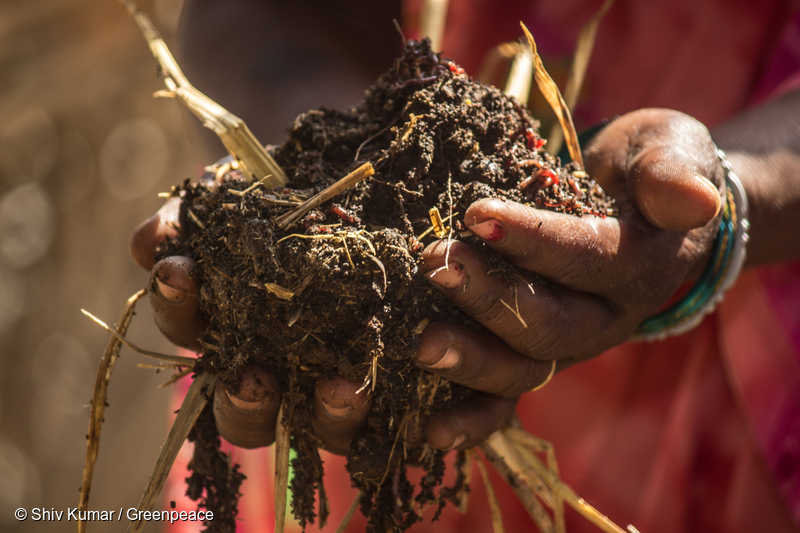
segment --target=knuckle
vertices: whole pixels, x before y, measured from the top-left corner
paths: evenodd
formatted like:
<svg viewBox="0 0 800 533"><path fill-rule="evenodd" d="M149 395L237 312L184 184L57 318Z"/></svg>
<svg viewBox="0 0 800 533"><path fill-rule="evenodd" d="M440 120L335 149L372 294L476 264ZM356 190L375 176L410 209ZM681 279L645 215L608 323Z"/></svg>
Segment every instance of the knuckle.
<svg viewBox="0 0 800 533"><path fill-rule="evenodd" d="M525 330L525 334L520 340L520 347L524 355L538 359L558 359L568 346L575 337L574 332L577 331L575 318L567 311L563 305L555 305L554 312L542 315L536 322L536 327Z"/></svg>
<svg viewBox="0 0 800 533"><path fill-rule="evenodd" d="M527 357L516 370L509 377L507 386L498 394L505 398L515 398L532 389L541 379L541 362Z"/></svg>

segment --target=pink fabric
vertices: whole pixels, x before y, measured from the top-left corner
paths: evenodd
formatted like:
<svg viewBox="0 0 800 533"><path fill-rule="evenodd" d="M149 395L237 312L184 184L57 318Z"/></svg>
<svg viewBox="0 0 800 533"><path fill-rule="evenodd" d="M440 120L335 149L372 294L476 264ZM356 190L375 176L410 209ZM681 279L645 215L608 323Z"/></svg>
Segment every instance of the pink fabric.
<svg viewBox="0 0 800 533"><path fill-rule="evenodd" d="M585 499L624 528L629 523L648 533L701 532L705 533L796 532L800 523L800 263L747 272L726 298L719 312L688 334L661 343L624 345L559 375L541 391L523 396L518 412L527 430L554 443L563 479ZM800 85L800 13L794 0L673 0L669 2L618 0L602 24L576 116L580 127L641 107L660 106L683 110L711 127L741 110L746 105ZM444 46L446 53L473 74L491 46L520 37L518 21L524 20L537 39L547 67L557 76L565 71L578 32L603 0L528 1L451 0ZM272 531L271 450L235 453L249 479L243 489L240 531ZM459 516L450 506L438 523L419 523L411 531L487 532L492 530L485 490L475 468L468 514ZM355 495L344 470L344 459L325 454L326 482L335 527ZM511 490L492 472L507 531L534 531L532 523ZM190 510L194 505L183 497L186 458L172 472L167 498ZM598 531L574 512L567 511L569 533ZM405 22L413 20L422 0L406 0ZM363 531L366 522L357 514L348 531ZM407 24L407 35L414 37L414 30Z"/></svg>

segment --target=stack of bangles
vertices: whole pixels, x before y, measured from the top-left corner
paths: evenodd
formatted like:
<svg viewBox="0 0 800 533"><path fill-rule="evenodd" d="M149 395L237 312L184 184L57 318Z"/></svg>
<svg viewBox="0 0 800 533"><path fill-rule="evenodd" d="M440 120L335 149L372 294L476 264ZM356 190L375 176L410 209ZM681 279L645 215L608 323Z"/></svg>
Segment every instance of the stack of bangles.
<svg viewBox="0 0 800 533"><path fill-rule="evenodd" d="M722 216L718 233L713 244L712 255L709 263L697 282L681 300L662 312L643 321L639 326L630 341L658 341L670 336L679 335L690 330L699 324L705 316L712 312L721 301L725 293L734 283L744 263L749 229L747 196L740 180L733 171L722 150L717 149L717 155L724 169L726 186L723 199Z"/></svg>

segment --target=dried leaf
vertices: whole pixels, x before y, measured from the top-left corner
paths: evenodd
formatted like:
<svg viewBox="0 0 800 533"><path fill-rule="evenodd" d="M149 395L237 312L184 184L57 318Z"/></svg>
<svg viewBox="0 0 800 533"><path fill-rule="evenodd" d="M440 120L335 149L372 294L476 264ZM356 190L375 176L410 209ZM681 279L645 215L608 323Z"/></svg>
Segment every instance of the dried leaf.
<svg viewBox="0 0 800 533"><path fill-rule="evenodd" d="M539 55L533 37L525 25L520 23L525 34L533 56L534 66L534 77L538 87L558 118L565 136L570 154L573 160L583 167L583 161L576 131L568 108L556 84L547 72Z"/></svg>
<svg viewBox="0 0 800 533"><path fill-rule="evenodd" d="M137 511L151 511L161 492L173 463L196 420L208 401L207 389L213 389L217 377L210 374L203 374L195 377L185 397L167 438L163 446L147 486L141 498ZM131 521L127 533L139 533L144 525L144 520Z"/></svg>

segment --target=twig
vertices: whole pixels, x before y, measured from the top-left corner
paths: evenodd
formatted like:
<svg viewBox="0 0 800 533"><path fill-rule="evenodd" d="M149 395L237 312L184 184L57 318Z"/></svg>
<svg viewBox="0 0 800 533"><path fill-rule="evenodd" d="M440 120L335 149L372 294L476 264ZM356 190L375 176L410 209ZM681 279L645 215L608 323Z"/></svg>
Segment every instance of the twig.
<svg viewBox="0 0 800 533"><path fill-rule="evenodd" d="M430 226L430 227L417 237L417 241L422 239L429 234L435 229L434 226ZM442 223L445 223L449 221L454 217L461 213L457 212L442 219Z"/></svg>
<svg viewBox="0 0 800 533"><path fill-rule="evenodd" d="M284 172L255 137L243 120L228 111L192 86L182 71L150 19L130 0L120 0L135 20L144 36L154 57L158 60L168 92L180 98L189 109L200 118L204 125L216 133L228 151L243 167L245 177L250 181L257 181L270 177L264 184L269 187L284 186L288 180Z"/></svg>
<svg viewBox="0 0 800 533"><path fill-rule="evenodd" d="M155 359L182 366L193 367L197 361L193 358L178 356L168 355L141 349L129 341L119 333L111 328L105 323L84 309L81 309L82 313L87 316L113 336L117 340L139 354Z"/></svg>
<svg viewBox="0 0 800 533"><path fill-rule="evenodd" d="M289 421L284 425L284 417L286 414L288 400L284 397L277 417L275 447L275 527L274 529L275 533L283 533L285 529L285 525L289 468L290 445L289 445L291 430Z"/></svg>
<svg viewBox="0 0 800 533"><path fill-rule="evenodd" d="M346 176L311 198L306 201L295 209L275 219L276 225L282 229L286 229L301 219L307 212L344 191L352 187L357 183L374 174L374 168L368 161L350 173Z"/></svg>
<svg viewBox="0 0 800 533"><path fill-rule="evenodd" d="M352 518L357 510L364 492L360 490L354 499L336 530L335 529L335 533L344 533Z"/></svg>
<svg viewBox="0 0 800 533"><path fill-rule="evenodd" d="M216 379L216 375L202 374L195 377L182 403L177 416L168 435L136 511L150 511L162 490L168 474L175 459L186 438L209 398L208 390L212 390ZM139 519L131 522L128 529L128 533L139 533L144 525L144 520Z"/></svg>
<svg viewBox="0 0 800 533"><path fill-rule="evenodd" d="M483 479L483 480L490 506L492 524L494 533L504 533L504 530L502 520L502 513L495 493L485 466L482 461L478 460L477 464Z"/></svg>
<svg viewBox="0 0 800 533"><path fill-rule="evenodd" d="M121 348L121 342L118 337L114 336L109 341L97 371L92 398L87 443L87 448L78 508L79 511L86 511L88 507L88 502L91 489L94 466L98 455L100 434L103 422L108 388L112 373ZM132 319L137 301L146 294L144 288L129 298L117 327L117 331L124 335L126 333ZM85 533L86 523L79 519L77 523L77 533Z"/></svg>

